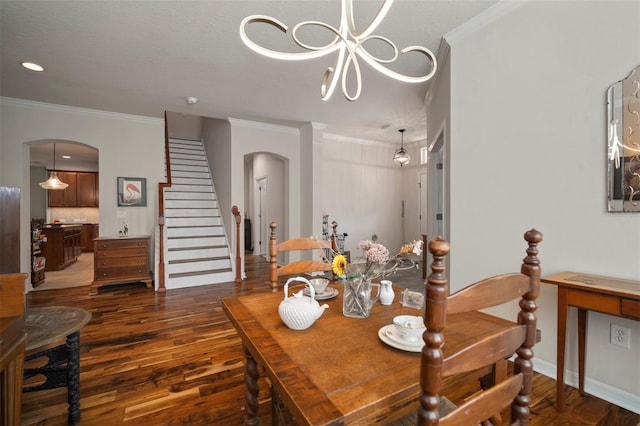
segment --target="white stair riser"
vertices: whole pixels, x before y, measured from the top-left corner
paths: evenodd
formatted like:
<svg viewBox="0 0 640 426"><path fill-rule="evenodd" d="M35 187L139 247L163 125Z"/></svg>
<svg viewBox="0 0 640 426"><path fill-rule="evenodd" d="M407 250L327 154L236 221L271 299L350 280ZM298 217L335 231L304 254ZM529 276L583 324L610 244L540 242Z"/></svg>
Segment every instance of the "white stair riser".
<svg viewBox="0 0 640 426"><path fill-rule="evenodd" d="M210 175L208 171L188 170L172 170L172 182L173 184L175 179L183 179L187 178L198 179L209 179Z"/></svg>
<svg viewBox="0 0 640 426"><path fill-rule="evenodd" d="M174 184L165 190L168 192L196 192L200 194L208 194L213 192L213 187L209 186L189 185L182 185ZM202 197L197 197L200 198Z"/></svg>
<svg viewBox="0 0 640 426"><path fill-rule="evenodd" d="M169 147L169 151L171 154L176 153L185 153L183 154L197 153L198 155L202 155L204 154L204 150L201 146L193 145L178 145L170 144Z"/></svg>
<svg viewBox="0 0 640 426"><path fill-rule="evenodd" d="M212 192L200 192L196 193L186 192L180 192L172 191L170 187L165 190L165 201L176 200L216 200L215 194Z"/></svg>
<svg viewBox="0 0 640 426"><path fill-rule="evenodd" d="M192 178L172 177L172 185L185 185L204 186L208 186L210 191L212 186L212 180L208 178Z"/></svg>
<svg viewBox="0 0 640 426"><path fill-rule="evenodd" d="M165 208L177 208L181 209L204 208L210 208L219 210L217 200L206 200L192 199L176 200L172 199L168 200L165 199Z"/></svg>
<svg viewBox="0 0 640 426"><path fill-rule="evenodd" d="M176 154L171 156L170 164L189 164L193 163L195 165L203 165L207 163L207 162L203 155L183 154Z"/></svg>
<svg viewBox="0 0 640 426"><path fill-rule="evenodd" d="M165 218L165 225L167 228L179 226L185 226L189 227L200 226L222 226L222 221L220 217L208 217L206 218Z"/></svg>
<svg viewBox="0 0 640 426"><path fill-rule="evenodd" d="M175 138L169 138L169 140L170 144L185 145L192 145L197 147L201 147L202 146L202 142L197 140L179 139Z"/></svg>
<svg viewBox="0 0 640 426"><path fill-rule="evenodd" d="M207 162L203 160L193 160L181 159L177 160L173 159L169 162L172 168L184 169L188 169L191 167L208 167Z"/></svg>
<svg viewBox="0 0 640 426"><path fill-rule="evenodd" d="M224 237L205 237L203 238L169 238L167 244L167 249L184 248L191 248L195 249L205 247L226 247L226 241ZM227 253L222 253L215 256L223 255Z"/></svg>
<svg viewBox="0 0 640 426"><path fill-rule="evenodd" d="M207 186L189 185L177 184L173 183L171 187L167 189L167 191L176 192L181 192L179 191L187 192L210 193L212 192L212 185Z"/></svg>
<svg viewBox="0 0 640 426"><path fill-rule="evenodd" d="M186 273L220 269L231 268L231 263L230 259L223 259L219 260L212 260L193 262L172 264L168 262L166 266L167 273L171 274L178 273Z"/></svg>
<svg viewBox="0 0 640 426"><path fill-rule="evenodd" d="M167 228L165 234L169 239L177 237L200 237L205 236L209 237L214 238L214 245L226 244L224 233L222 227L218 226L210 227L202 226L204 227ZM222 241L218 240L222 237Z"/></svg>
<svg viewBox="0 0 640 426"><path fill-rule="evenodd" d="M219 209L215 208L209 209L165 209L165 217L219 217L220 213Z"/></svg>
<svg viewBox="0 0 640 426"><path fill-rule="evenodd" d="M222 272L193 276L170 278L166 285L166 289L174 289L192 287L196 286L223 283L233 281L234 279L233 272Z"/></svg>
<svg viewBox="0 0 640 426"><path fill-rule="evenodd" d="M217 257L229 257L230 254L228 248L224 247L220 248L197 249L189 250L183 250L173 251L169 250L168 255L168 261L176 260L197 259Z"/></svg>
<svg viewBox="0 0 640 426"><path fill-rule="evenodd" d="M175 175L179 175L183 173L187 173L191 172L198 173L204 173L208 174L209 170L207 166L197 165L190 165L172 164L172 177Z"/></svg>

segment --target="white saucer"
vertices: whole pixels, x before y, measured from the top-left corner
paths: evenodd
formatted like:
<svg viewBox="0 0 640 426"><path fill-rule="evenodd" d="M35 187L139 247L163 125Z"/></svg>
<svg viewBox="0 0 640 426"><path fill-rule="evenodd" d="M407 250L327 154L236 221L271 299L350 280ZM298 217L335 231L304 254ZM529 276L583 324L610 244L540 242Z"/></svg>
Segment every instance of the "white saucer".
<svg viewBox="0 0 640 426"><path fill-rule="evenodd" d="M413 343L405 341L401 342L391 337L393 334L393 324L384 326L380 329L378 333L379 337L382 341L388 345L401 350L412 352L421 352L424 342L420 341Z"/></svg>
<svg viewBox="0 0 640 426"><path fill-rule="evenodd" d="M339 292L336 288L327 287L324 292L319 294L317 292L315 295L315 300L321 301L324 300L330 299L337 296ZM306 287L303 291L304 296L310 296L310 293L309 288Z"/></svg>

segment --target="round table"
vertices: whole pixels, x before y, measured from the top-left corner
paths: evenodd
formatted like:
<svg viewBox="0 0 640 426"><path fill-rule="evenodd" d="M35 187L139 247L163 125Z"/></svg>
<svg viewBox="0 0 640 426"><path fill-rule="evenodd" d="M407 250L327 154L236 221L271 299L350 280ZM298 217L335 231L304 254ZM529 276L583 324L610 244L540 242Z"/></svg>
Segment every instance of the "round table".
<svg viewBox="0 0 640 426"><path fill-rule="evenodd" d="M80 421L79 390L79 330L91 320L91 313L83 309L71 307L44 307L25 309L25 326L27 338L26 350L28 352L49 346L57 341L65 339L65 343L56 347L45 349L26 356L25 361L47 356L48 360L47 364L42 367L24 369L24 380L40 374L47 378L43 384L23 387L23 392L28 392L61 387L67 387L69 407L68 424L75 425Z"/></svg>

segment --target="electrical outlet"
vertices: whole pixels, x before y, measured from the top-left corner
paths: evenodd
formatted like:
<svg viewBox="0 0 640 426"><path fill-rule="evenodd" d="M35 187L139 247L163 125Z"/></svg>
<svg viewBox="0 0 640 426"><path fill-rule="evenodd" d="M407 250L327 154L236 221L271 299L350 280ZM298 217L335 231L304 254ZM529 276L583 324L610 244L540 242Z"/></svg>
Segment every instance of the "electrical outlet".
<svg viewBox="0 0 640 426"><path fill-rule="evenodd" d="M624 347L630 350L630 328L621 326L613 323L611 324L610 343L613 345Z"/></svg>

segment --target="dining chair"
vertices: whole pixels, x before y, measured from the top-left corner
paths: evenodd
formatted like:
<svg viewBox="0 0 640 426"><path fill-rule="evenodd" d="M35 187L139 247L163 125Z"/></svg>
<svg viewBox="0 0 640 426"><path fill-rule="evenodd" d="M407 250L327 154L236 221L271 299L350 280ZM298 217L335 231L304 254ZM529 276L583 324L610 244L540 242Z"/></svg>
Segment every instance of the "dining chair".
<svg viewBox="0 0 640 426"><path fill-rule="evenodd" d="M274 292L278 290L278 277L306 273L332 271L330 259L319 260L315 260L310 257L315 253L323 256L326 250L330 250L332 247L331 241L307 237L308 238L293 238L277 243L276 234L277 223L271 222L270 226L271 230L269 245L270 265L270 286ZM278 254L282 252L290 252L292 251L300 251L308 259L297 260L278 266Z"/></svg>
<svg viewBox="0 0 640 426"><path fill-rule="evenodd" d="M539 292L541 274L537 246L542 240L542 234L533 228L524 234L528 247L519 273L502 274L478 281L450 295L445 270L445 258L450 249L448 242L439 237L430 241L428 248L433 258L430 275L427 280L424 320L427 331L422 335L425 343L421 353L420 385L421 389L418 411L392 424L397 425L496 425L501 424L524 425L529 423L530 411L529 407L533 373L533 347L537 338L536 300ZM480 310L505 303L519 299L519 311L513 327L497 329L494 334L479 336L467 346L445 356L443 352L447 340L446 317L457 313ZM443 378L469 372L503 363L515 353L513 374L487 388L480 390L465 400L455 405L441 394ZM500 413L510 406L511 422L503 422Z"/></svg>

